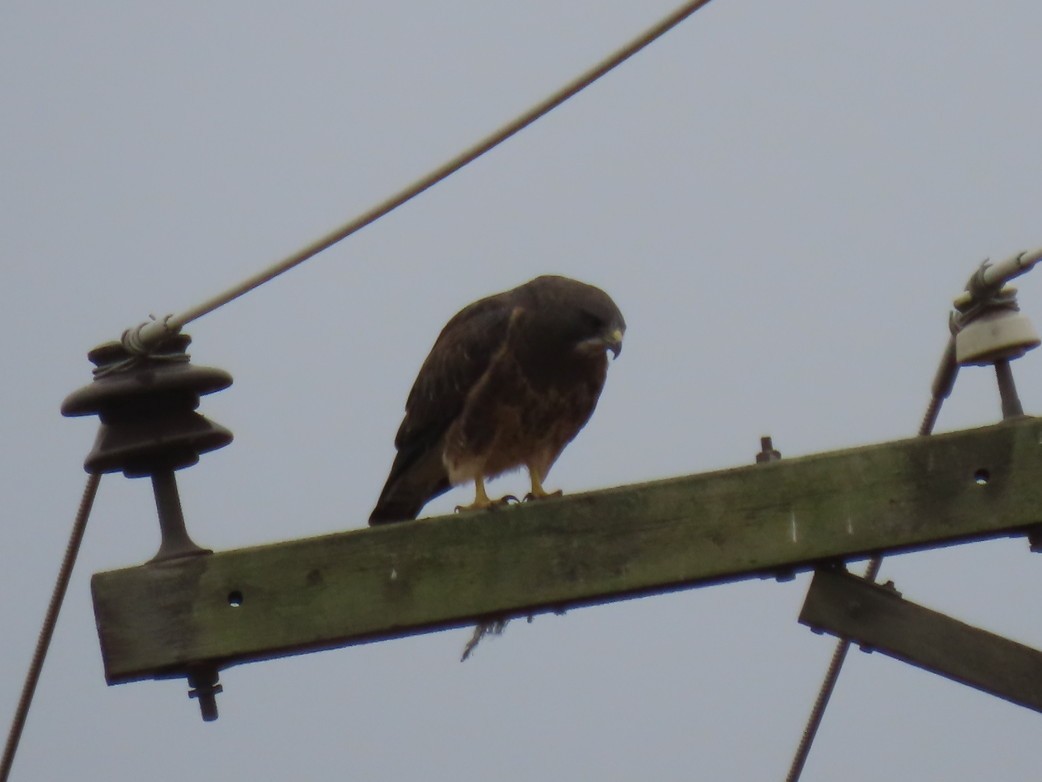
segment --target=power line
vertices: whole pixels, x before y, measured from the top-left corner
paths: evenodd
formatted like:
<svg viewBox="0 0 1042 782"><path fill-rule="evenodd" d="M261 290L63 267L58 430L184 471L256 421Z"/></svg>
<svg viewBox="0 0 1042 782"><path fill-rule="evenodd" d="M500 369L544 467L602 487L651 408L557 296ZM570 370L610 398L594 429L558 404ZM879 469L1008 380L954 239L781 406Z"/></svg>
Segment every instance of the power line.
<svg viewBox="0 0 1042 782"><path fill-rule="evenodd" d="M178 331L185 325L211 312L300 264L384 216L446 178L511 137L584 89L652 43L711 1L709 0L689 0L626 44L517 117L396 193L339 227L278 262L212 298L179 314L145 323L124 334L124 342L133 349L144 352L170 334Z"/></svg>

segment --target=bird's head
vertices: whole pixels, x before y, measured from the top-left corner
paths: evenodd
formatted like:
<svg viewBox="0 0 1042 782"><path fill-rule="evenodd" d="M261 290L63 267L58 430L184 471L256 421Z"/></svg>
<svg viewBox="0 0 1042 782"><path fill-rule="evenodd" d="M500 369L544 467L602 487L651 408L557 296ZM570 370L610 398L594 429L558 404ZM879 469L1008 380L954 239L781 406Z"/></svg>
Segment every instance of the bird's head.
<svg viewBox="0 0 1042 782"><path fill-rule="evenodd" d="M557 356L566 363L574 357L590 359L602 356L606 350L618 357L627 325L620 311L608 295L598 288L569 278L557 276L542 276L521 287L530 298L523 306L530 306L532 335L539 334L526 345L545 361L548 356Z"/></svg>
<svg viewBox="0 0 1042 782"><path fill-rule="evenodd" d="M571 298L569 317L572 323L572 332L576 351L583 355L595 355L610 351L616 359L621 352L626 326L625 321L620 311L612 299L600 289L583 283L578 283L579 287Z"/></svg>

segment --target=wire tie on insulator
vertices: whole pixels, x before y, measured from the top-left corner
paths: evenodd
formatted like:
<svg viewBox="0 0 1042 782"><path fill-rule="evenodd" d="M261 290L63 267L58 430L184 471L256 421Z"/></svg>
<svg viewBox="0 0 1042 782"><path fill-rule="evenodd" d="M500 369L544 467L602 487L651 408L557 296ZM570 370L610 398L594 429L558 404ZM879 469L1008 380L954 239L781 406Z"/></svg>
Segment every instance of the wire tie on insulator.
<svg viewBox="0 0 1042 782"><path fill-rule="evenodd" d="M172 313L158 319L150 313L150 320L138 325L137 327L125 330L121 338L124 348L133 355L151 355L157 347L180 332L180 326L171 325Z"/></svg>
<svg viewBox="0 0 1042 782"><path fill-rule="evenodd" d="M160 319L150 314L150 320L124 331L119 342L128 355L125 359L96 367L92 374L97 378L133 369L146 359L170 362L189 362L190 356L181 350L167 351L159 351L158 348L180 333L180 327L169 324L174 315L167 315Z"/></svg>

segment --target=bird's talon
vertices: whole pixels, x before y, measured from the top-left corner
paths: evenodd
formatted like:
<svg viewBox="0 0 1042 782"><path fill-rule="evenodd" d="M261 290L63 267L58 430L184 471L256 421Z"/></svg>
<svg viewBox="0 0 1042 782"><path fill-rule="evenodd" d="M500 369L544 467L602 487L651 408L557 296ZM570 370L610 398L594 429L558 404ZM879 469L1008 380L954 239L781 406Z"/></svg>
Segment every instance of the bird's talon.
<svg viewBox="0 0 1042 782"><path fill-rule="evenodd" d="M561 489L551 492L545 492L538 494L530 492L525 495L524 502L528 502L551 498L559 497L563 496L563 492Z"/></svg>
<svg viewBox="0 0 1042 782"><path fill-rule="evenodd" d="M468 505L457 505L454 509L454 513L483 510L495 510L502 507L521 503L515 495L506 495L498 500L489 500L486 502L478 502Z"/></svg>

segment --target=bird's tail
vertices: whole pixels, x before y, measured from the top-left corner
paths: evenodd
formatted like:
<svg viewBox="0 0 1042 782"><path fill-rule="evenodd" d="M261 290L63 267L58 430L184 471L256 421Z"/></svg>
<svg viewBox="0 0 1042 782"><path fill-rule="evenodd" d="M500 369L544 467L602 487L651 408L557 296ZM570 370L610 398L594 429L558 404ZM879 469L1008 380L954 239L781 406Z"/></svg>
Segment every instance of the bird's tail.
<svg viewBox="0 0 1042 782"><path fill-rule="evenodd" d="M442 461L440 448L425 448L407 452L398 452L376 506L369 517L369 525L375 525L415 519L426 503L447 491L451 486L446 469Z"/></svg>

